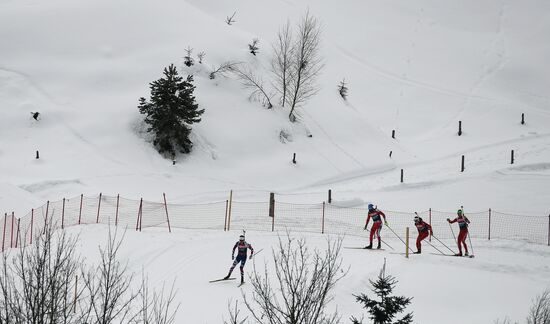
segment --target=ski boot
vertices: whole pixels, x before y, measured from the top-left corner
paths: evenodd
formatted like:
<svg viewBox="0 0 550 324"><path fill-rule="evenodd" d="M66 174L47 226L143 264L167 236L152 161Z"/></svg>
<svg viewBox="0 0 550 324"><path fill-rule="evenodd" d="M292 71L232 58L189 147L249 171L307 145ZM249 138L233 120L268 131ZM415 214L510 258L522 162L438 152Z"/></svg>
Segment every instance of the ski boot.
<svg viewBox="0 0 550 324"><path fill-rule="evenodd" d="M469 256L469 253L467 252L466 251L464 255L466 256Z"/></svg>
<svg viewBox="0 0 550 324"><path fill-rule="evenodd" d="M381 249L381 243L382 242L378 241L377 249Z"/></svg>
<svg viewBox="0 0 550 324"><path fill-rule="evenodd" d="M224 280L228 280L231 274L232 273L228 273L223 279Z"/></svg>
<svg viewBox="0 0 550 324"><path fill-rule="evenodd" d="M417 250L419 251L413 252L413 254L421 254L421 250Z"/></svg>
<svg viewBox="0 0 550 324"><path fill-rule="evenodd" d="M241 278L241 283L239 284L243 285L244 283L244 276L242 273Z"/></svg>
<svg viewBox="0 0 550 324"><path fill-rule="evenodd" d="M457 253L453 255L456 256L461 256L459 257L463 256L462 253Z"/></svg>
<svg viewBox="0 0 550 324"><path fill-rule="evenodd" d="M364 248L366 249L372 249L372 243L369 244L369 245Z"/></svg>

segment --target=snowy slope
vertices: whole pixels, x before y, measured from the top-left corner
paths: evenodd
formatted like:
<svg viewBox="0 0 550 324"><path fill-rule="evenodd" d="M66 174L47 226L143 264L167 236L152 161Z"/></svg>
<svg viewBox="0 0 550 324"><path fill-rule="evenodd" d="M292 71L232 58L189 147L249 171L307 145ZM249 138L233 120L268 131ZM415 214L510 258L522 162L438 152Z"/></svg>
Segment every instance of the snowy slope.
<svg viewBox="0 0 550 324"><path fill-rule="evenodd" d="M335 300L329 307L337 307L344 324L351 315L360 316L364 311L355 301L353 294L370 293L369 279L376 278L386 257L388 272L399 280L395 293L415 298L407 311L414 311L414 323L432 323L461 324L492 323L507 316L514 321L523 321L528 311L532 297L540 293L548 284L550 257L546 247L528 245L517 242L491 241L474 241L476 257L472 259L437 256L429 253L437 252L425 244L424 255L412 255L408 260L388 249L384 251L371 251L342 248L343 264L350 271L337 285L334 292ZM151 283L160 288L163 282L170 284L175 278L178 291L178 298L182 303L176 323L222 323L222 317L228 317L227 304L229 300L242 302L242 295L251 296L251 285L246 284L239 290L235 281L212 283L207 281L225 276L231 264L230 252L239 232L186 231L178 230L169 235L166 231L147 231L140 233L129 231L125 232L125 242L120 255L137 274L143 269L149 274ZM256 257L248 261L245 270L249 274L254 264L263 272L265 261L272 270L271 248L277 247L277 235L273 233L261 233L248 231L247 239L256 250L263 249ZM107 231L103 224L69 228L72 233L80 233L81 249L90 262L96 259L98 245L105 242ZM309 249L324 249L326 236L306 234ZM364 246L365 238L346 237L342 246L349 247ZM385 235L389 244L400 250L400 242ZM238 267L232 277L238 277ZM302 235L293 232L296 238Z"/></svg>
<svg viewBox="0 0 550 324"><path fill-rule="evenodd" d="M278 193L277 199L292 202L322 202L331 187L334 199L350 206L371 202L390 210L453 210L462 204L469 210L496 209L524 214L548 215L550 208L550 66L546 63L550 53L550 2L542 0L510 1L361 0L325 1L301 0L256 1L252 0L76 1L0 0L0 213L14 211L20 216L47 200L101 192L158 201L164 191L171 202L204 202L225 200L231 188L238 200L265 201L270 190ZM549 255L547 247L514 242L476 242L476 259L451 259L427 254L408 260L395 254L344 250L344 262L352 267L348 276L336 287L336 303L344 318L362 313L351 294L367 291L368 279L376 276L385 256L391 273L401 280L397 292L415 297L412 308L418 323L488 323L508 315L514 320L523 320L532 298L548 285ZM205 281L225 274L235 233L177 230L172 236L150 230L141 234L128 232L124 251L132 269L139 272L143 265L156 283L177 276L182 304L179 323L220 323L228 300L242 295L232 284L209 285ZM322 22L325 69L320 78L321 91L301 111L301 123L291 124L286 118L288 111L278 107L270 111L251 101L236 80L229 78L208 79L209 71L228 59L249 62L268 78L270 45L278 28L288 19L295 23L307 8ZM180 156L176 165L160 157L146 140L137 106L138 98L148 94L148 83L160 77L164 67L172 63L195 76L197 101L206 110L202 122L194 127L195 150L189 156ZM91 257L107 230L98 225L70 229L81 234L82 251ZM260 265L276 241L274 234L249 233L250 242L265 249L257 261ZM188 46L207 53L204 64L185 69L182 58ZM345 77L351 90L348 101L341 100L335 87ZM260 38L260 54L255 58L247 52L247 45L253 38ZM364 239L347 237L344 246L364 245ZM308 234L312 246L322 247L323 237ZM280 143L281 129L292 134L292 142ZM236 23L229 27L223 20L236 11ZM466 155L466 173L460 173L460 155ZM463 121L464 136L456 136L458 121ZM516 151L516 165L508 164L511 149ZM41 121L31 120L30 111L40 111ZM399 184L399 169L405 169L405 184ZM297 153L298 165L291 164L292 153ZM526 125L520 125L521 112L526 114ZM391 130L396 129L397 139L391 139Z"/></svg>

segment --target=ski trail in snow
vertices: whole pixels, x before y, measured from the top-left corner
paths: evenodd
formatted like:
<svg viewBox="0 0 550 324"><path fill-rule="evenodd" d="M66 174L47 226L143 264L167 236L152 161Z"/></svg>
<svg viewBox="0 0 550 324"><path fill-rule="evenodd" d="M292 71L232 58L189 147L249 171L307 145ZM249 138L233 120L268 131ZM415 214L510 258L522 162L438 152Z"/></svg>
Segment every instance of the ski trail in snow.
<svg viewBox="0 0 550 324"><path fill-rule="evenodd" d="M463 98L463 101L458 112L451 117L448 122L437 129L445 129L456 122L465 111L471 107L472 103L472 98L477 98L478 94L485 83L505 66L507 62L506 55L506 49L504 44L505 40L502 31L505 18L505 12L506 6L503 2L499 11L499 17L496 34L489 46L484 52L485 62L482 67L482 72L474 82L469 91L469 95ZM496 55L496 61L494 59Z"/></svg>
<svg viewBox="0 0 550 324"><path fill-rule="evenodd" d="M477 95L473 95L429 84L424 82L402 77L395 73L386 70L358 57L343 47L335 43L331 43L333 47L338 49L347 59L356 63L357 64L362 66L368 70L386 79L391 80L415 87L424 89L441 94L460 98L469 97L475 99L500 102L502 99L488 97Z"/></svg>

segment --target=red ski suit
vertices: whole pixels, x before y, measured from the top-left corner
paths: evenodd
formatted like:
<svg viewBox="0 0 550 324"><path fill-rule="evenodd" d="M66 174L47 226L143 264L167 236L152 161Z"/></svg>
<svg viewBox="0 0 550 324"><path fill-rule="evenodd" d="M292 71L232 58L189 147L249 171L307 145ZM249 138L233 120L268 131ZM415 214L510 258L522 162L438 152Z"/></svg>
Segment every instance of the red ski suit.
<svg viewBox="0 0 550 324"><path fill-rule="evenodd" d="M379 243L381 239L380 235L380 231L382 226L382 221L381 217L383 217L386 222L386 218L384 213L383 212L376 209L374 209L369 211L368 216L366 222L365 229L366 229L368 225L371 218L372 218L373 222L373 224L370 231L370 235L369 240L372 245L373 237L376 233Z"/></svg>
<svg viewBox="0 0 550 324"><path fill-rule="evenodd" d="M470 223L469 219L462 215L458 216L453 220L449 220L449 223L453 223L458 222L458 223L460 230L457 241L459 252L459 254L462 254L462 245L464 246L465 252L467 255L468 253L468 248L466 244L466 238L468 234L468 224Z"/></svg>
<svg viewBox="0 0 550 324"><path fill-rule="evenodd" d="M416 242L417 251L420 252L421 250L421 241L428 237L429 235L433 235L433 233L431 225L427 223L422 220L418 221L420 222L415 222L415 225L418 230L418 236Z"/></svg>

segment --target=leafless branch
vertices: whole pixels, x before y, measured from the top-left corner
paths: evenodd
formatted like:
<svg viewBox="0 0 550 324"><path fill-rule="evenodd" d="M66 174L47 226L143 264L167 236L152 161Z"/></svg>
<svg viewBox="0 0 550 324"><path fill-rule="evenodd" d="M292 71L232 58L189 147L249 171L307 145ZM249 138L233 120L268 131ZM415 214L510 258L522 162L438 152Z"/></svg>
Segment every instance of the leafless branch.
<svg viewBox="0 0 550 324"><path fill-rule="evenodd" d="M288 232L286 238L279 238L279 244L273 252L273 264L276 280L272 283L267 265L263 273L258 271L255 265L251 275L252 291L252 297L248 298L243 294L245 304L256 323L284 324L334 324L339 323L340 318L336 311L330 314L326 312L327 305L332 299L331 291L335 284L347 273L342 271L342 261L340 254L342 239L333 240L327 239L327 248L323 254L318 251L310 252L304 239L293 239Z"/></svg>
<svg viewBox="0 0 550 324"><path fill-rule="evenodd" d="M218 74L223 75L229 71L232 71L232 68L237 65L242 63L234 61L233 61L227 61L223 63L218 67L213 67L209 77L211 78L209 79L215 79L216 75Z"/></svg>
<svg viewBox="0 0 550 324"><path fill-rule="evenodd" d="M269 109L273 107L271 100L272 95L268 94L265 88L263 80L250 69L249 67L241 65L234 65L229 68L237 77L241 82L244 87L250 90L250 94L249 98L252 100L257 100L261 102L265 106Z"/></svg>

